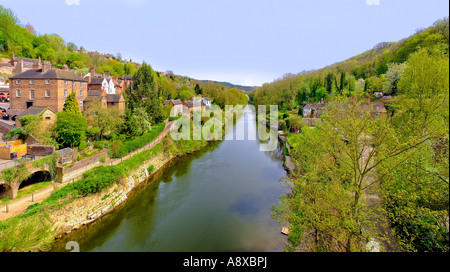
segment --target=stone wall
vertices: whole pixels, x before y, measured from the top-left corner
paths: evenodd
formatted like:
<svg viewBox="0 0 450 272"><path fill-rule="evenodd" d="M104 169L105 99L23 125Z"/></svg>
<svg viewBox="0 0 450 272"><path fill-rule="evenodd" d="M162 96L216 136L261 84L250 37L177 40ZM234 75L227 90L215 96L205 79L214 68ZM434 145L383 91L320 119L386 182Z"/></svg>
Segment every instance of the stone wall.
<svg viewBox="0 0 450 272"><path fill-rule="evenodd" d="M27 150L27 154L31 155L40 156L47 156L51 155L55 152L55 148L54 146L50 146L35 144L31 145L29 145Z"/></svg>

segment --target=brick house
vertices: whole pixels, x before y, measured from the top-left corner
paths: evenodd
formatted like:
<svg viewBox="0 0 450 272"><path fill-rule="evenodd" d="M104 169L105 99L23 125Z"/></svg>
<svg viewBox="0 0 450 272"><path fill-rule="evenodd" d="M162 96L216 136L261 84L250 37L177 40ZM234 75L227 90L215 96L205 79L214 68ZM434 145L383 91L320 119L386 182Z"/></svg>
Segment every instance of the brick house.
<svg viewBox="0 0 450 272"><path fill-rule="evenodd" d="M87 94L87 80L69 70L65 65L63 69L52 69L50 62L44 61L41 68L41 63L35 63L35 66L31 69L16 75L10 78L10 110L25 110L32 106L43 107L47 107L52 111L56 113L63 110L66 97L73 92L75 92L77 101L79 101L81 110L83 110L83 101Z"/></svg>
<svg viewBox="0 0 450 272"><path fill-rule="evenodd" d="M170 99L172 100L167 100L164 102L164 106L170 104L173 108L173 116L178 116L178 115L183 113L183 102L180 101L182 100L174 100Z"/></svg>
<svg viewBox="0 0 450 272"><path fill-rule="evenodd" d="M88 96L83 100L84 108L87 108L95 102L100 102L103 107L111 108L115 107L122 111L125 111L125 100L122 94L108 94L104 91L91 90L89 91L88 92Z"/></svg>

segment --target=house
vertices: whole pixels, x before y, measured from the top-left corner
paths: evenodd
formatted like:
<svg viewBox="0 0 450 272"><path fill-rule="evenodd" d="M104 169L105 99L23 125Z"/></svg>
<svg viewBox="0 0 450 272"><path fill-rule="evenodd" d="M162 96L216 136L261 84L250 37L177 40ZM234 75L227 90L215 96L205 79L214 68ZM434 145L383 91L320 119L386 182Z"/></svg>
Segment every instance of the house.
<svg viewBox="0 0 450 272"><path fill-rule="evenodd" d="M210 108L211 106L211 99L207 97L202 97L204 98L201 98L203 103L205 104L206 108Z"/></svg>
<svg viewBox="0 0 450 272"><path fill-rule="evenodd" d="M180 101L182 100L177 99L179 100L167 100L164 102L164 106L169 104L172 105L173 109L173 116L178 116L178 115L183 113L183 102Z"/></svg>
<svg viewBox="0 0 450 272"><path fill-rule="evenodd" d="M370 102L370 99L367 99L369 100L361 104L360 108L361 114L362 115L363 113L370 112L370 116L376 118L380 117L385 116L387 115L387 111L383 103L381 102Z"/></svg>
<svg viewBox="0 0 450 272"><path fill-rule="evenodd" d="M113 108L113 107L117 108L122 111L125 111L125 100L122 94L107 94L106 96L107 108Z"/></svg>
<svg viewBox="0 0 450 272"><path fill-rule="evenodd" d="M47 107L52 111L56 113L63 110L66 97L71 93L75 93L77 101L79 101L81 110L83 110L83 101L87 94L87 80L74 73L68 69L66 64L63 69L52 69L51 65L47 60L43 64L36 62L32 69L27 70L10 78L10 110L25 110L30 107L34 106L41 107Z"/></svg>
<svg viewBox="0 0 450 272"><path fill-rule="evenodd" d="M105 71L104 73L100 75L95 73L95 68L90 68L89 73L85 76L84 77L88 82L88 90L94 90L101 91L105 90L107 94L116 94L114 78L109 75L109 71Z"/></svg>
<svg viewBox="0 0 450 272"><path fill-rule="evenodd" d="M94 90L90 90L89 92L88 90L88 95L83 101L85 110L86 109L94 102L100 102L102 106L106 108L113 108L113 107L117 108L122 111L125 111L125 100L122 94L107 94L104 90L102 91Z"/></svg>
<svg viewBox="0 0 450 272"><path fill-rule="evenodd" d="M20 118L26 115L32 115L39 116L45 122L41 123L45 126L52 124L56 121L56 113L47 107L42 107L32 106L15 116L15 123L16 127L21 127Z"/></svg>
<svg viewBox="0 0 450 272"><path fill-rule="evenodd" d="M189 112L194 111L200 111L204 109L206 105L204 103L201 99L199 100L198 100L193 99L193 100L185 101L184 100L183 105L186 106Z"/></svg>
<svg viewBox="0 0 450 272"><path fill-rule="evenodd" d="M324 108L329 104L323 102L323 97L321 101L321 102L312 103L308 103L303 109L304 115L304 117L311 118L315 118L311 116L311 114L314 108L315 113L315 117L320 117L324 112Z"/></svg>
<svg viewBox="0 0 450 272"><path fill-rule="evenodd" d="M0 64L0 74L8 75L8 76L12 75L14 66L11 64L9 59L3 59L2 57Z"/></svg>

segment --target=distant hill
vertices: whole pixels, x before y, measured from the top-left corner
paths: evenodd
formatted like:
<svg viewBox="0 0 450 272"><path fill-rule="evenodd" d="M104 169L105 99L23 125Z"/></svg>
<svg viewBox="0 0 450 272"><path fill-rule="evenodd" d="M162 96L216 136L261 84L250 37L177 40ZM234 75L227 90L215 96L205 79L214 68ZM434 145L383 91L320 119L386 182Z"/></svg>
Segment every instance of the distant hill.
<svg viewBox="0 0 450 272"><path fill-rule="evenodd" d="M212 81L212 82L223 85L228 88L234 88L246 91L247 92L253 91L252 90L257 88L257 86L248 86L236 85L228 82L224 82ZM211 81L209 80L201 80L199 81L206 82Z"/></svg>

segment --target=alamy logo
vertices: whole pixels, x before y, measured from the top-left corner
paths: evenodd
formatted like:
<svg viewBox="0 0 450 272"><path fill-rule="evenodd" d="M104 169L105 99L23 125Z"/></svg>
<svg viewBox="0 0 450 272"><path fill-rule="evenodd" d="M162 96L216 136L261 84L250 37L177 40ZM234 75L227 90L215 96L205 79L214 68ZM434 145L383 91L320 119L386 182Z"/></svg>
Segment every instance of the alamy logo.
<svg viewBox="0 0 450 272"><path fill-rule="evenodd" d="M212 105L207 109L201 109L201 103L195 100L192 106L199 109L190 111L184 104L181 109L171 108L171 116L181 116L171 125L170 134L173 140L204 140L209 141L222 140L224 137L222 128L225 128L225 140L235 140L240 141L245 140L245 127L236 127L236 131L234 131L233 120L237 120L244 116L244 112L253 112L254 114L247 115L249 122L255 122L257 125L257 135L251 132L248 125L247 140L256 140L257 137L260 142L260 151L273 151L277 149L278 127L278 105L272 105L267 110L265 105L260 105L257 110L253 105L246 105L245 108L241 105L231 106L233 105L226 105L224 111L218 105ZM251 116L257 115L257 121ZM266 111L269 110L269 115Z"/></svg>
<svg viewBox="0 0 450 272"><path fill-rule="evenodd" d="M65 0L66 4L70 6L76 5L76 6L80 5L80 0Z"/></svg>
<svg viewBox="0 0 450 272"><path fill-rule="evenodd" d="M371 6L374 5L379 6L380 4L380 0L365 0L367 5Z"/></svg>

